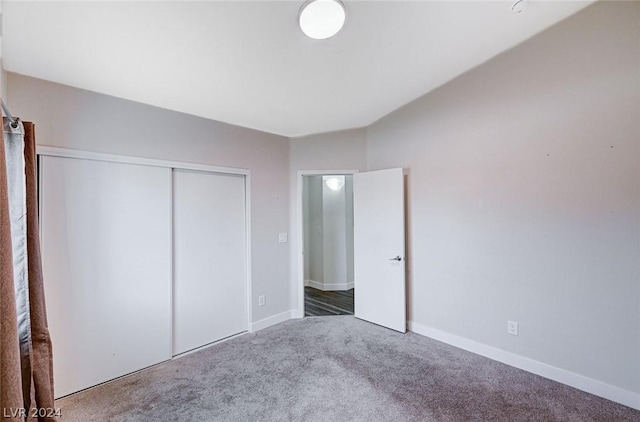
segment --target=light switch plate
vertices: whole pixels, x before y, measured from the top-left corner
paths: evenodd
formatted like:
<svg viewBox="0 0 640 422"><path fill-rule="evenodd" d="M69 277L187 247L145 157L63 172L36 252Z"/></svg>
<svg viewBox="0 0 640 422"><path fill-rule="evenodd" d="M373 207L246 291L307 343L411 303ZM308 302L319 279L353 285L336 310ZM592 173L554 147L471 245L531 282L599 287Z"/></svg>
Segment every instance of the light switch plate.
<svg viewBox="0 0 640 422"><path fill-rule="evenodd" d="M279 242L280 243L286 243L288 241L288 237L287 233L279 233L279 238L278 236Z"/></svg>

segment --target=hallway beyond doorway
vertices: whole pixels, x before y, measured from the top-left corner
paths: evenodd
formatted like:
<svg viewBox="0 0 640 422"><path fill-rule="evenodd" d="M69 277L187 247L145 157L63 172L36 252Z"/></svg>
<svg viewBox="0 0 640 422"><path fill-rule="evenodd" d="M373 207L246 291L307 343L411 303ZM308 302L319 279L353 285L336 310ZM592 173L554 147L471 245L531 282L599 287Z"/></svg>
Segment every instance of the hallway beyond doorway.
<svg viewBox="0 0 640 422"><path fill-rule="evenodd" d="M354 312L354 289L342 291L324 291L307 286L305 288L305 316L317 316L340 315L352 315Z"/></svg>

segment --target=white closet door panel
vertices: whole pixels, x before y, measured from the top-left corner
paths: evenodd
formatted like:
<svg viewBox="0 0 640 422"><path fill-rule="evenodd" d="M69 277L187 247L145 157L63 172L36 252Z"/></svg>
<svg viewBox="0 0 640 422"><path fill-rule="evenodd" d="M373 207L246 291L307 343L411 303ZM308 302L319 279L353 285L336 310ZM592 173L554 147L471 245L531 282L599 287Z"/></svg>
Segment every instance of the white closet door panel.
<svg viewBox="0 0 640 422"><path fill-rule="evenodd" d="M171 169L109 162L41 156L41 211L44 278L49 323L54 349L55 392L58 397L89 387L171 358Z"/></svg>
<svg viewBox="0 0 640 422"><path fill-rule="evenodd" d="M174 252L173 353L176 355L243 331L247 331L246 294L246 270L245 205L244 177L240 176L181 170L174 170Z"/></svg>

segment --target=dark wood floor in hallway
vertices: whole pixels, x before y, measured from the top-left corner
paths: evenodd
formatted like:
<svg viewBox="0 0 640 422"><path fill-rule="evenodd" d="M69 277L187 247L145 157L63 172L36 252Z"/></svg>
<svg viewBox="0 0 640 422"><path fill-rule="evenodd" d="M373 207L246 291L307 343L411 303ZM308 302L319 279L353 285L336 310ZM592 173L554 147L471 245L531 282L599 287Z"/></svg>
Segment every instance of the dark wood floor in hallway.
<svg viewBox="0 0 640 422"><path fill-rule="evenodd" d="M305 316L318 316L341 315L353 315L354 311L354 289L343 291L324 291L310 287L305 287Z"/></svg>

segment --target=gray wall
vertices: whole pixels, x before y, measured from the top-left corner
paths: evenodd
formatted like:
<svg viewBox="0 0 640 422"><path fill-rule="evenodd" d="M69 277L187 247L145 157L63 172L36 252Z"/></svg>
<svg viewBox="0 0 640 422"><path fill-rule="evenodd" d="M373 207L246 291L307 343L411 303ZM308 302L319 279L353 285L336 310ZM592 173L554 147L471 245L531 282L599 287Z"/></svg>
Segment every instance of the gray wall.
<svg viewBox="0 0 640 422"><path fill-rule="evenodd" d="M353 176L346 176L344 190L345 188L346 228L346 258L347 270L346 275L348 283L354 283L354 220L353 197Z"/></svg>
<svg viewBox="0 0 640 422"><path fill-rule="evenodd" d="M310 256L310 236L311 224L310 220L309 191L310 177L303 177L302 206L303 206L302 213L303 237L303 251L304 255L303 259L304 264L303 275L305 282L311 278L311 271L310 267L311 263Z"/></svg>
<svg viewBox="0 0 640 422"><path fill-rule="evenodd" d="M305 250L305 258L309 260L308 273L305 277L305 281L310 280L321 282L324 280L324 273L323 220L323 198L322 193L323 189L322 176L309 176L303 178L307 185L308 202L303 204L307 211L308 219L306 222L308 225L308 231L305 236L305 241L308 242L308 246Z"/></svg>
<svg viewBox="0 0 640 422"><path fill-rule="evenodd" d="M44 145L107 153L250 169L252 177L251 187L253 315L254 322L279 313L289 312L289 245L278 243L278 232L287 232L289 221L288 174L289 142L286 138L115 98L15 74L8 73L8 100L13 114L36 123L37 143ZM258 295L267 295L266 306L257 307Z"/></svg>
<svg viewBox="0 0 640 422"><path fill-rule="evenodd" d="M640 2L601 2L593 6L378 121L367 129L368 166L370 170L402 166L408 169L410 250L409 319L413 322L514 353L637 393L640 387ZM507 335L507 319L520 322L520 336Z"/></svg>

